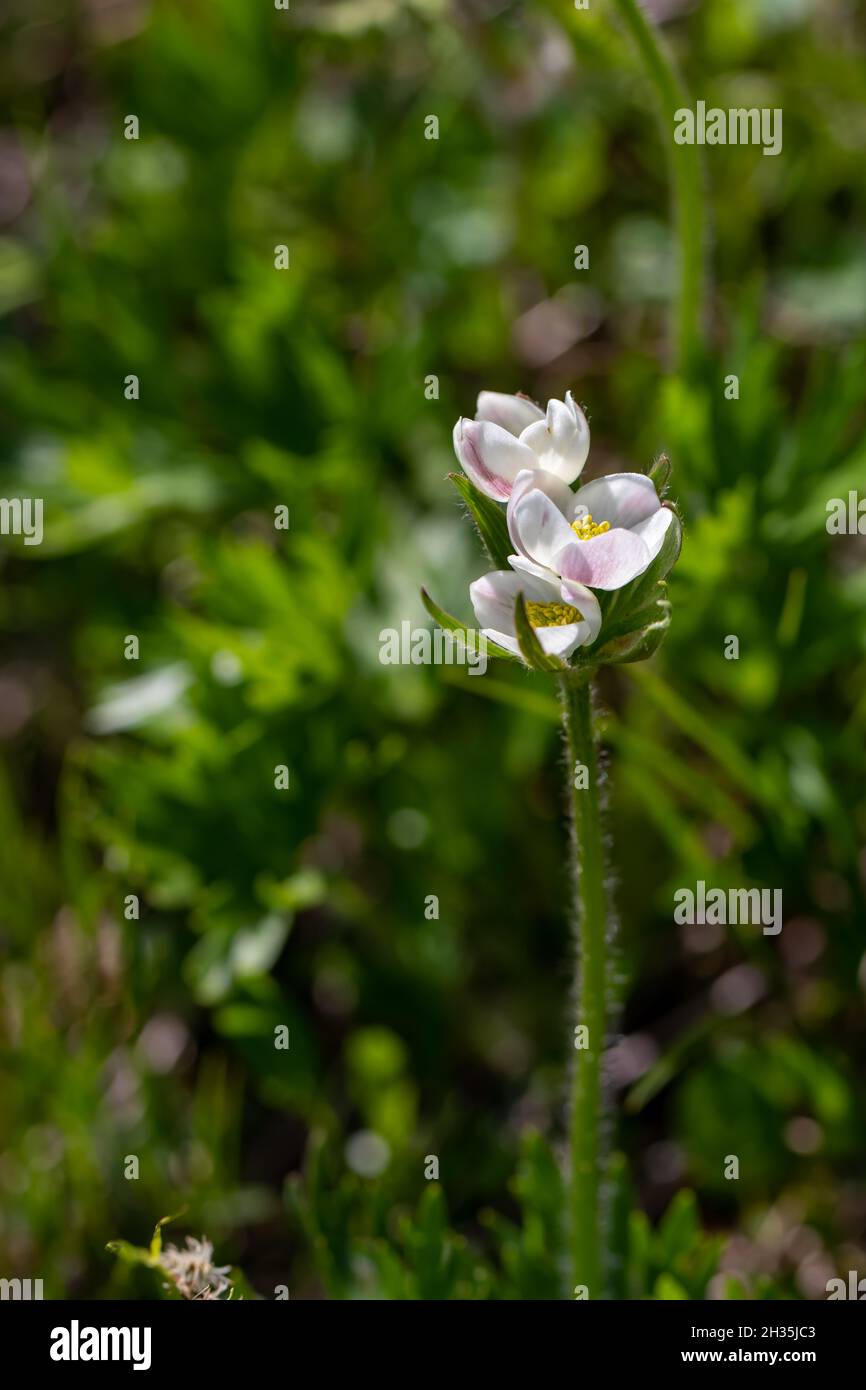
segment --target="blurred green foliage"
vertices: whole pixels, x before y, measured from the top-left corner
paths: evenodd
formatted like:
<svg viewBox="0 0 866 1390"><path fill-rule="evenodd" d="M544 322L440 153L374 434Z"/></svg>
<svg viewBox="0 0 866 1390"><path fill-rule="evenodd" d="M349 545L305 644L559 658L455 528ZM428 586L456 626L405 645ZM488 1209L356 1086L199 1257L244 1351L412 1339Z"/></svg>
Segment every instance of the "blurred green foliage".
<svg viewBox="0 0 866 1390"><path fill-rule="evenodd" d="M612 1068L622 1153L610 1201L619 1242L611 1292L634 1297L823 1297L826 1278L866 1260L864 953L866 654L866 541L826 534L826 504L865 480L866 270L862 6L802 0L711 0L653 5L694 99L783 108L784 154L771 159L752 146L703 150L710 261L700 361L672 374L669 327L676 276L664 139L637 55L611 10L489 0L299 0L286 14L263 2L13 0L3 24L0 237L4 494L45 497L44 544L2 540L0 860L0 1273L43 1277L47 1296L154 1296L151 1273L105 1254L109 1239L145 1243L157 1217L175 1209L266 1297L285 1284L293 1297L565 1297L558 1169L572 973L556 708L544 679L498 664L481 680L447 667L382 667L379 629L426 621L417 586L468 618L467 585L483 564L448 483L451 426L482 387L558 396L571 386L592 415L591 472L647 466L662 447L671 455L687 541L669 584L675 622L653 664L603 675L625 1008ZM784 931L674 927L673 889L697 881L784 889ZM590 270L573 270L574 244L590 247ZM424 1181L426 1155L439 1157L439 1185ZM273 529L276 506L289 506L289 532ZM723 1177L727 1154L740 1156L739 1181ZM290 270L273 269L278 244L290 247ZM124 660L126 636L139 636L139 662Z"/></svg>

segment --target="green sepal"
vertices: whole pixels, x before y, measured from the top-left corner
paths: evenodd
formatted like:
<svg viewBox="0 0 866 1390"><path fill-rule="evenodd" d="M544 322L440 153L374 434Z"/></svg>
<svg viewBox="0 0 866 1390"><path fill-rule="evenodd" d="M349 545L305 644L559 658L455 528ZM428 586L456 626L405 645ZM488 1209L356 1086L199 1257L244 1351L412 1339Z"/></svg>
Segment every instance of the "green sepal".
<svg viewBox="0 0 866 1390"><path fill-rule="evenodd" d="M672 470L672 466L670 460L666 454L661 454L649 469L648 476L654 484L658 496L662 500L666 495Z"/></svg>
<svg viewBox="0 0 866 1390"><path fill-rule="evenodd" d="M646 659L656 651L669 627L671 615L671 604L663 595L629 619L629 630L625 632L608 634L602 647L595 652L595 658L599 664L623 664ZM631 627L632 620L641 622L639 626ZM666 587L662 581L659 587L664 594Z"/></svg>
<svg viewBox="0 0 866 1390"><path fill-rule="evenodd" d="M153 1254L148 1250L142 1247L137 1247L124 1240L114 1240L107 1242L105 1249L116 1256L126 1264L140 1264L153 1269L160 1269L160 1257Z"/></svg>
<svg viewBox="0 0 866 1390"><path fill-rule="evenodd" d="M452 473L447 476L457 489L470 512L483 545L492 564L496 570L509 570L508 556L515 551L508 534L505 510L484 494L463 474Z"/></svg>
<svg viewBox="0 0 866 1390"><path fill-rule="evenodd" d="M174 1213L163 1217L157 1222L148 1248L137 1247L124 1240L113 1240L107 1243L105 1248L124 1262L130 1264L142 1264L159 1270L162 1250L162 1228L185 1214L187 1210L186 1206Z"/></svg>
<svg viewBox="0 0 866 1390"><path fill-rule="evenodd" d="M444 630L453 632L462 638L467 649L474 651L480 651L479 639L481 635L480 630L471 628L439 607L423 586L420 591L422 601L427 612ZM517 663L518 658L488 638L484 649L488 656Z"/></svg>
<svg viewBox="0 0 866 1390"><path fill-rule="evenodd" d="M675 563L680 553L682 544L682 525L676 509L670 504L664 504L672 515L661 549L646 571L621 589L599 595L602 617L602 635L606 643L613 636L621 636L642 628L656 619L651 607L662 597L658 588Z"/></svg>
<svg viewBox="0 0 866 1390"><path fill-rule="evenodd" d="M524 596L522 592L518 592L515 601L515 630L520 650L525 662L531 669L558 673L565 669L568 665L560 659L546 653L542 647L529 620Z"/></svg>
<svg viewBox="0 0 866 1390"><path fill-rule="evenodd" d="M187 1207L185 1206L176 1212L163 1217L156 1223L150 1245L150 1253L152 1257L157 1258L161 1255L162 1247L162 1228L166 1225L171 1223L177 1220L186 1213Z"/></svg>

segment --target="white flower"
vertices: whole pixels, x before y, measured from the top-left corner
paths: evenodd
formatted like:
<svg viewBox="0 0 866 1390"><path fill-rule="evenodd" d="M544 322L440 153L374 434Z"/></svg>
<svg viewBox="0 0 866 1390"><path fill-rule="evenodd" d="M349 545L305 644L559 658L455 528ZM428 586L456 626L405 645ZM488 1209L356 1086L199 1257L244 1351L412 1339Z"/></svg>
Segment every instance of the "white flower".
<svg viewBox="0 0 866 1390"><path fill-rule="evenodd" d="M560 479L546 471L526 469L515 476L507 511L509 535L518 553L508 559L515 569L551 582L568 581L603 590L617 590L644 572L658 554L670 525L677 523L674 512L660 503L653 481L643 474L623 473L601 477L572 492Z"/></svg>
<svg viewBox="0 0 866 1390"><path fill-rule="evenodd" d="M574 482L582 471L588 455L590 438L587 419L568 391L564 401L550 400L545 413L526 396L482 391L478 397L475 421L460 418L454 428L454 449L463 469L478 489L496 501L507 501L519 472L527 470L544 470L567 484Z"/></svg>
<svg viewBox="0 0 866 1390"><path fill-rule="evenodd" d="M212 1265L213 1249L212 1243L203 1237L200 1241L193 1237L187 1237L187 1249L180 1249L170 1244L160 1255L160 1265L171 1281L184 1298L191 1300L215 1300L232 1287L228 1277L231 1266L219 1267Z"/></svg>
<svg viewBox="0 0 866 1390"><path fill-rule="evenodd" d="M590 589L579 583L512 570L490 572L470 585L470 595L477 620L487 638L519 656L520 650L515 631L514 611L517 594L522 592L526 603L527 615L541 646L548 655L567 657L578 647L593 643L602 624L598 600Z"/></svg>

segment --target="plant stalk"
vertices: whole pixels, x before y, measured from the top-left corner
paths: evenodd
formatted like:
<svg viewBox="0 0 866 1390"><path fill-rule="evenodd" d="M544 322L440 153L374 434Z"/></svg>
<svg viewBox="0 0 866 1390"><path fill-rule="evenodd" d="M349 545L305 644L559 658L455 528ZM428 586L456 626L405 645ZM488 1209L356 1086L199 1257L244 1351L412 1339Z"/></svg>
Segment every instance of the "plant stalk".
<svg viewBox="0 0 866 1390"><path fill-rule="evenodd" d="M704 282L704 219L700 161L697 147L688 144L678 145L673 141L675 111L689 104L687 91L677 71L637 0L613 0L634 40L647 75L656 92L659 103L665 144L668 151L672 177L679 258L679 281L675 333L677 368L686 376L694 366L699 352L701 329L700 319Z"/></svg>
<svg viewBox="0 0 866 1390"><path fill-rule="evenodd" d="M569 1129L570 1203L570 1231L573 1283L587 1287L589 1298L602 1298L605 1279L605 1258L601 1200L604 1154L603 1113L604 1109L603 1060L607 1030L608 978L607 907L598 759L592 712L592 672L571 671L561 677L562 714L568 755L568 771L572 818L578 963L576 1001L576 1027L587 1029L585 1037L576 1032ZM576 771L586 768L586 786L581 788Z"/></svg>

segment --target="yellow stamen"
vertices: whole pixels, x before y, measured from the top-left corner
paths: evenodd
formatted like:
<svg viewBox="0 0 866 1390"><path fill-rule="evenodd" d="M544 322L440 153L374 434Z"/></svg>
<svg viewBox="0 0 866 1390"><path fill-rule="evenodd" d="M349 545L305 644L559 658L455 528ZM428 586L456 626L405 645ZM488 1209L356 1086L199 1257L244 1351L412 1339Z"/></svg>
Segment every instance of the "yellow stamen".
<svg viewBox="0 0 866 1390"><path fill-rule="evenodd" d="M571 528L575 533L578 539L584 541L605 533L610 529L610 523L606 521L601 523L594 523L590 512L571 523Z"/></svg>
<svg viewBox="0 0 866 1390"><path fill-rule="evenodd" d="M538 602L526 602L527 615L531 624L534 628L563 626L582 621L582 615L574 606L561 602L542 603Z"/></svg>

